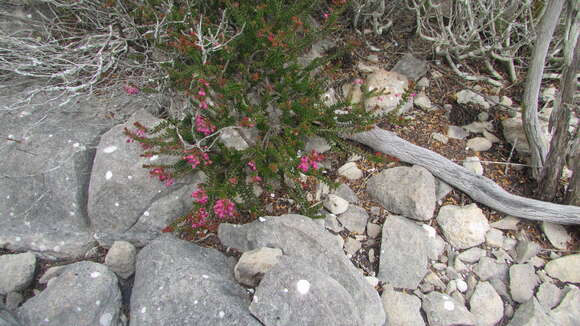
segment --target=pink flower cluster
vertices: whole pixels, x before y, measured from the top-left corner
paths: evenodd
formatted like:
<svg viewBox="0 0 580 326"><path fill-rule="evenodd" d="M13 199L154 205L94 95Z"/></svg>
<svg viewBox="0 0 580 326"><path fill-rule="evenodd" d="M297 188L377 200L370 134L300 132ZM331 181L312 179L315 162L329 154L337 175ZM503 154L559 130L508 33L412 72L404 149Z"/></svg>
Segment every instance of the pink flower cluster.
<svg viewBox="0 0 580 326"><path fill-rule="evenodd" d="M128 85L124 85L123 88L127 94L131 95L135 95L139 93L139 89L136 87Z"/></svg>
<svg viewBox="0 0 580 326"><path fill-rule="evenodd" d="M163 168L155 168L150 171L150 175L158 177L160 181L164 181L165 186L169 187L170 186L174 184L174 180L169 173L166 173Z"/></svg>
<svg viewBox="0 0 580 326"><path fill-rule="evenodd" d="M312 150L312 151L308 156L304 156L300 158L300 163L298 167L302 172L306 172L311 168L315 169L315 170L319 168L318 163L322 161L325 157L323 155L314 150Z"/></svg>
<svg viewBox="0 0 580 326"><path fill-rule="evenodd" d="M192 198L194 198L194 201L200 204L206 204L208 200L208 196L204 189L199 189L193 192L192 193Z"/></svg>
<svg viewBox="0 0 580 326"><path fill-rule="evenodd" d="M202 109L208 109L208 104L205 98L207 94L204 88L200 87L200 89L197 94L200 102L199 107ZM209 83L205 80L200 78L199 80L198 80L201 85L207 88L208 86L209 88Z"/></svg>
<svg viewBox="0 0 580 326"><path fill-rule="evenodd" d="M194 228L198 228L204 226L209 215L209 214L205 208L201 207L201 209L200 207L196 213L197 221L198 222L192 222L191 227Z"/></svg>
<svg viewBox="0 0 580 326"><path fill-rule="evenodd" d="M247 163L247 165L252 171L256 171L257 167L256 168L256 163L253 161L251 161Z"/></svg>
<svg viewBox="0 0 580 326"><path fill-rule="evenodd" d="M145 137L145 131L141 129L137 129L135 132L135 135L138 137ZM134 141L135 140L129 137L127 140L127 143L133 143Z"/></svg>
<svg viewBox="0 0 580 326"><path fill-rule="evenodd" d="M194 153L184 156L183 158L187 163L191 165L192 169L195 169L201 164L202 160L205 166L209 165L213 163L214 162L210 160L209 155L205 152L200 152L198 153Z"/></svg>
<svg viewBox="0 0 580 326"><path fill-rule="evenodd" d="M196 131L202 133L206 136L211 134L212 133L216 130L216 127L207 120L207 119L200 115L197 115L195 119L195 123Z"/></svg>
<svg viewBox="0 0 580 326"><path fill-rule="evenodd" d="M234 215L235 208L235 204L231 201L228 199L220 199L218 200L217 200L213 207L214 212L218 218L223 219Z"/></svg>

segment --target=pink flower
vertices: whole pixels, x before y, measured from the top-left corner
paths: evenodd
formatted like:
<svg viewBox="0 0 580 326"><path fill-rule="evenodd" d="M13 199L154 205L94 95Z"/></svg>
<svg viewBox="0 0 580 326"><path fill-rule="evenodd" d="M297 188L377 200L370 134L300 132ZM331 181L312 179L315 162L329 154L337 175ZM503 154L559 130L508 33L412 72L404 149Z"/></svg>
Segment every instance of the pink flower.
<svg viewBox="0 0 580 326"><path fill-rule="evenodd" d="M199 105L200 108L203 109L208 109L208 105L207 102L202 100Z"/></svg>
<svg viewBox="0 0 580 326"><path fill-rule="evenodd" d="M362 79L357 78L357 80L356 78L353 82L353 84L358 85L362 85L364 83Z"/></svg>
<svg viewBox="0 0 580 326"><path fill-rule="evenodd" d="M307 172L309 168L309 158L305 156L301 157L299 166L298 164L298 169L302 170L303 172Z"/></svg>
<svg viewBox="0 0 580 326"><path fill-rule="evenodd" d="M131 95L135 95L139 93L139 89L133 86L125 85L124 84L123 88L127 94Z"/></svg>
<svg viewBox="0 0 580 326"><path fill-rule="evenodd" d="M201 78L197 81L199 81L199 83L207 87L209 87L209 83L204 79Z"/></svg>
<svg viewBox="0 0 580 326"><path fill-rule="evenodd" d="M414 93L411 93L410 96L412 97L414 97L418 94Z"/></svg>
<svg viewBox="0 0 580 326"><path fill-rule="evenodd" d="M200 162L197 156L193 155L188 155L183 158L188 162L186 163L191 164L192 169L195 169L200 163Z"/></svg>
<svg viewBox="0 0 580 326"><path fill-rule="evenodd" d="M221 219L232 216L234 215L235 205L235 204L228 199L220 199L215 202L213 209L217 217Z"/></svg>
<svg viewBox="0 0 580 326"><path fill-rule="evenodd" d="M331 15L328 13L324 13L323 16L323 17L326 21L329 17Z"/></svg>
<svg viewBox="0 0 580 326"><path fill-rule="evenodd" d="M199 190L194 191L191 196L194 198L195 202L202 204L206 204L208 200L208 197L206 192L202 189L197 189Z"/></svg>
<svg viewBox="0 0 580 326"><path fill-rule="evenodd" d="M198 95L203 97L207 95L206 94L204 90L200 90L198 93Z"/></svg>
<svg viewBox="0 0 580 326"><path fill-rule="evenodd" d="M209 135L216 130L216 127L214 126L206 120L203 116L199 115L197 115L195 119L196 131L202 133L207 136L208 135Z"/></svg>
<svg viewBox="0 0 580 326"><path fill-rule="evenodd" d="M254 161L251 161L247 163L247 165L252 171L256 171L257 167L256 169L256 165Z"/></svg>
<svg viewBox="0 0 580 326"><path fill-rule="evenodd" d="M318 163L322 161L324 158L324 156L314 150L312 150L312 151L308 156L304 156L300 158L300 164L298 165L298 169L302 170L303 172L307 172L311 166L315 170L319 168L319 167Z"/></svg>
<svg viewBox="0 0 580 326"><path fill-rule="evenodd" d="M198 210L196 213L196 217L198 218L198 222L192 222L191 227L193 228L197 228L202 226L205 224L206 220L209 215L205 208L202 207L198 209Z"/></svg>
<svg viewBox="0 0 580 326"><path fill-rule="evenodd" d="M170 177L168 177L165 182L165 186L169 187L174 184L174 179Z"/></svg>
<svg viewBox="0 0 580 326"><path fill-rule="evenodd" d="M251 181L255 183L262 181L262 178L259 176L252 176Z"/></svg>

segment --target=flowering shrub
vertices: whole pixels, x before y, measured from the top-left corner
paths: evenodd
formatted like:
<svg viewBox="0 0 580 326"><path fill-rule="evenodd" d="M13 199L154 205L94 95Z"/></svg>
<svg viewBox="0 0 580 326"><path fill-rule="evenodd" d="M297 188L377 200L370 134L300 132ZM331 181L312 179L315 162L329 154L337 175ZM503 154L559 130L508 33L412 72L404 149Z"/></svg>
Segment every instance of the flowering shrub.
<svg viewBox="0 0 580 326"><path fill-rule="evenodd" d="M301 155L307 137L318 135L338 142L337 132L355 132L368 127L373 121L361 105L349 107L346 102L328 106L322 100L325 82L315 71L330 61L321 57L306 65L299 59L316 40L332 32L345 1L280 0L236 1L194 1L191 7L174 5L169 12L159 12L160 4L145 6L135 11L136 21L145 22L152 17L161 17L173 23L154 41L160 50L171 56L172 60L164 66L174 91L188 98L189 104L182 118L168 118L158 125L147 128L137 123L134 130L124 130L130 140L138 141L144 148L143 156L164 155L175 157L175 163L164 165L146 165L151 174L169 186L179 177L202 170L208 178L202 187L192 192L193 210L173 223L164 230L194 233L200 229L214 227L220 223L246 213L255 218L261 214L260 192L276 192L276 184L288 187L286 192L301 204L301 213L314 217L319 207L306 202L301 190L286 186L288 180L298 180L302 174L313 176L330 184L322 169L323 156L315 151ZM224 134L233 135L247 147L230 146L222 139ZM318 30L313 24L313 18L321 25Z"/></svg>

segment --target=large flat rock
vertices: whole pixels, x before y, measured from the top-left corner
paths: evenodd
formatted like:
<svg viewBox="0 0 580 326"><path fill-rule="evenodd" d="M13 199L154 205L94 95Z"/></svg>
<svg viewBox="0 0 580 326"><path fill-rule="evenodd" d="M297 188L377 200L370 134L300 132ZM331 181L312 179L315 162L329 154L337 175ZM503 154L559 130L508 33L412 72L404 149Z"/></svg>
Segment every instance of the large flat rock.
<svg viewBox="0 0 580 326"><path fill-rule="evenodd" d="M375 289L365 280L363 276L346 257L341 249L337 244L336 238L326 231L320 226L307 217L299 215L290 214L277 217L265 217L248 224L243 225L221 224L218 231L218 236L225 246L236 248L242 251L247 251L263 247L279 248L286 256L298 257L307 265L314 266L328 277L333 279L350 294L357 304L356 311L363 325L372 325L383 326L385 316L379 296Z"/></svg>
<svg viewBox="0 0 580 326"><path fill-rule="evenodd" d="M163 235L142 249L137 258L135 280L131 300L131 326L157 325L174 326L190 325L241 326L257 326L261 324L252 317L248 308L250 301L248 293L234 280L233 273L235 260L225 256L215 249L203 248L191 243L177 239L170 235Z"/></svg>

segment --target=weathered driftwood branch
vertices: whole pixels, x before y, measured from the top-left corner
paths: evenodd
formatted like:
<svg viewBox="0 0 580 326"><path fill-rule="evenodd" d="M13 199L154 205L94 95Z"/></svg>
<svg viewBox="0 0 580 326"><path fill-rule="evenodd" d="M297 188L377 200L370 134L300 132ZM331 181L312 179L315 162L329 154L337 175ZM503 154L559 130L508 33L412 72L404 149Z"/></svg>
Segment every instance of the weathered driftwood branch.
<svg viewBox="0 0 580 326"><path fill-rule="evenodd" d="M393 133L376 127L372 130L351 135L343 135L345 139L353 140L370 147L374 150L396 157L402 161L413 164L419 165L427 169L435 176L467 194L474 200L500 212L525 219L537 221L546 221L561 224L580 224L580 207L562 205L530 199L514 195L506 191L486 177L479 176L436 153L410 143L400 138Z"/></svg>

